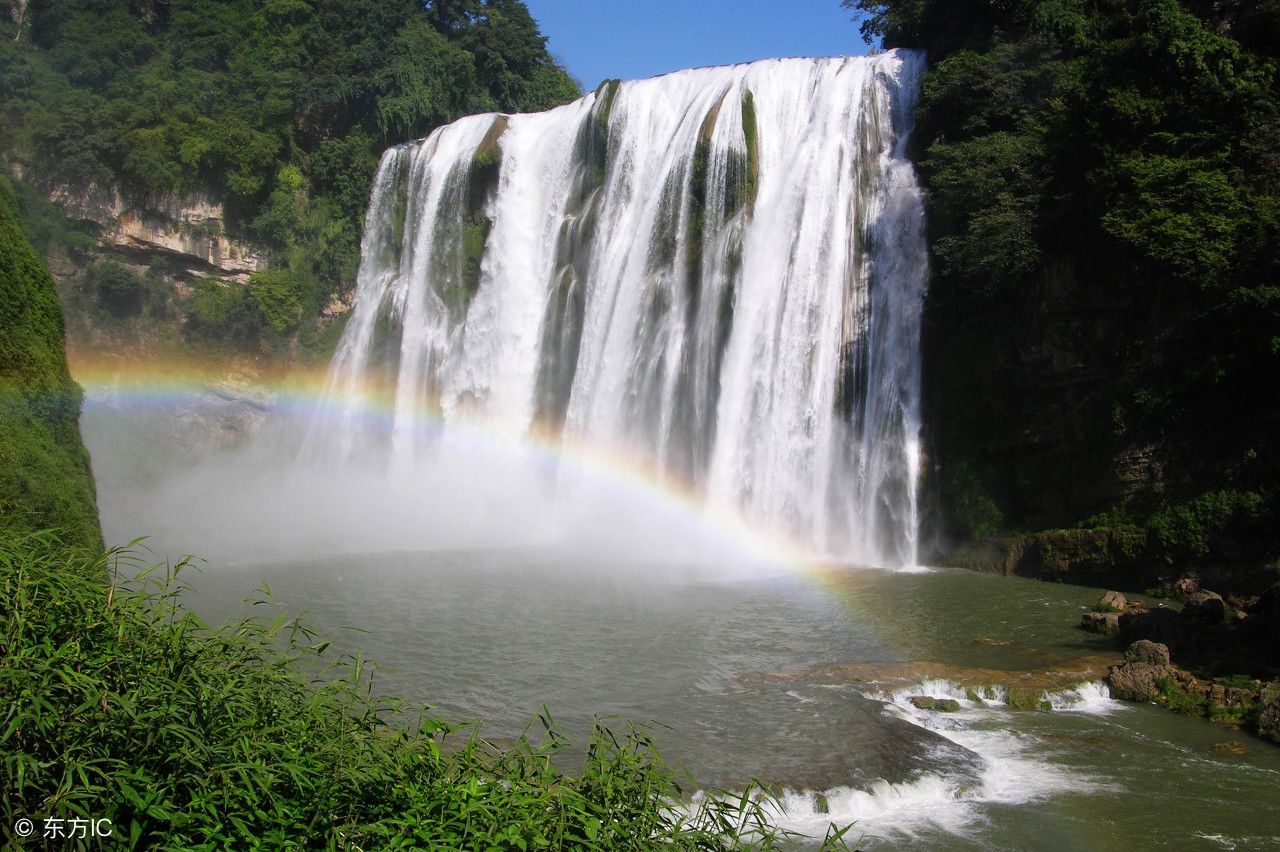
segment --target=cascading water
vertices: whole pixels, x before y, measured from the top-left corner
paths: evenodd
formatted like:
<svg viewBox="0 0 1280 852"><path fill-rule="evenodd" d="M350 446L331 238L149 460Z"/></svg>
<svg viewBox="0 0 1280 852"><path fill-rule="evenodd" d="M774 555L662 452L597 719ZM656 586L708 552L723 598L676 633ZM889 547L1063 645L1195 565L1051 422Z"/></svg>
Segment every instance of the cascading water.
<svg viewBox="0 0 1280 852"><path fill-rule="evenodd" d="M606 447L640 456L658 477L694 488L710 506L732 509L756 526L783 533L820 554L875 564L916 563L920 316L926 278L921 198L904 149L923 59L913 51L893 51L876 57L777 60L680 72L648 80L608 84L572 104L542 114L471 116L384 154L372 192L353 312L330 370L328 414L314 422L306 450L312 457L387 452L393 471L441 447L452 423L479 420L515 435L549 428L569 447ZM394 388L394 417L389 441L364 426L354 400L374 385ZM444 429L421 429L422 412L436 414Z"/></svg>

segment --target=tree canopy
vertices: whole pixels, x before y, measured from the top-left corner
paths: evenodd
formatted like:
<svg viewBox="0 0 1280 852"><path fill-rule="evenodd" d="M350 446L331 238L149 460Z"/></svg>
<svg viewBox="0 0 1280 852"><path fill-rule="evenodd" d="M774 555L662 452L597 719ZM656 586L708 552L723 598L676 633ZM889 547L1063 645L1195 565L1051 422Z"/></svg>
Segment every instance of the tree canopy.
<svg viewBox="0 0 1280 852"><path fill-rule="evenodd" d="M1276 63L1280 47L1280 1L1232 0L843 0L861 18L864 37L888 47L924 47L929 59L912 145L928 194L933 270L926 324L928 406L945 513L954 535L1095 522L1099 516L1135 520L1179 515L1175 509L1225 492L1263 497L1209 503L1253 506L1260 525L1274 522L1280 482L1280 384L1280 186L1280 96Z"/></svg>
<svg viewBox="0 0 1280 852"><path fill-rule="evenodd" d="M312 317L335 290L354 281L363 211L379 151L467 114L488 111L516 112L546 109L578 97L578 86L547 52L545 38L521 0L87 0L46 0L0 24L0 155L43 183L79 188L115 187L141 205L181 194L207 194L224 203L232 229L270 249L272 266L288 268L292 295ZM278 313L266 325L280 325Z"/></svg>

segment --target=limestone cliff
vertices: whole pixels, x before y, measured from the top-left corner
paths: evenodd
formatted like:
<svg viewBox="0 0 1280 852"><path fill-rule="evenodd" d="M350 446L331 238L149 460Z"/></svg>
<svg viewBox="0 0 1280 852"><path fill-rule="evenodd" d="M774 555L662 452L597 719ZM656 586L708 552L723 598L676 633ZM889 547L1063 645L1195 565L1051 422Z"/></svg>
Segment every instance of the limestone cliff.
<svg viewBox="0 0 1280 852"><path fill-rule="evenodd" d="M226 232L224 205L207 195L201 194L154 199L143 202L127 200L116 187L74 187L61 184L46 184L38 187L49 200L59 205L69 219L90 221L98 228L100 246L122 252L143 264L155 257L166 257L190 275L200 277L213 276L245 283L252 273L267 266L264 252L246 241L234 238Z"/></svg>

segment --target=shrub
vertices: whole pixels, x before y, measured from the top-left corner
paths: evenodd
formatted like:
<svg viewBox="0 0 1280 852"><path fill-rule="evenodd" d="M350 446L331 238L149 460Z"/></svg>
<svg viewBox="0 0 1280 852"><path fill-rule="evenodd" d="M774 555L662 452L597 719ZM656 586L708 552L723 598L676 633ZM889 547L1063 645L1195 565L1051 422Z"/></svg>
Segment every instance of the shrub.
<svg viewBox="0 0 1280 852"><path fill-rule="evenodd" d="M86 269L86 284L102 308L117 317L123 317L135 315L141 311L147 291L146 281L118 261L109 259L97 262Z"/></svg>
<svg viewBox="0 0 1280 852"><path fill-rule="evenodd" d="M1259 493L1221 490L1204 494L1193 500L1166 508L1154 514L1147 523L1153 539L1170 560L1176 555L1202 556L1209 553L1222 535L1236 525L1247 525L1258 520L1264 508L1264 499Z"/></svg>
<svg viewBox="0 0 1280 852"><path fill-rule="evenodd" d="M257 305L264 323L278 333L289 332L296 328L302 316L302 305L298 295L296 282L287 270L277 270L272 269L256 272L250 277L249 288Z"/></svg>
<svg viewBox="0 0 1280 852"><path fill-rule="evenodd" d="M236 343L248 345L256 343L262 330L262 315L257 302L246 287L232 283L211 279L205 279L198 282L188 304L187 331L193 337L215 343Z"/></svg>

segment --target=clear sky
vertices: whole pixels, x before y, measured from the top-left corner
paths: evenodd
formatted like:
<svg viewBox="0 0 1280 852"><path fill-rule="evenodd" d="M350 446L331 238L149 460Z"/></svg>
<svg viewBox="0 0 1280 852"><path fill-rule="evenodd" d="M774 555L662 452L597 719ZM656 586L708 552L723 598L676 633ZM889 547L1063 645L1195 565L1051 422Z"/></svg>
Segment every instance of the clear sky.
<svg viewBox="0 0 1280 852"><path fill-rule="evenodd" d="M868 51L849 12L836 0L525 0L549 41L549 50L567 64L569 70L589 91L608 78L630 79L647 77L685 68L736 63L774 57L862 54Z"/></svg>

